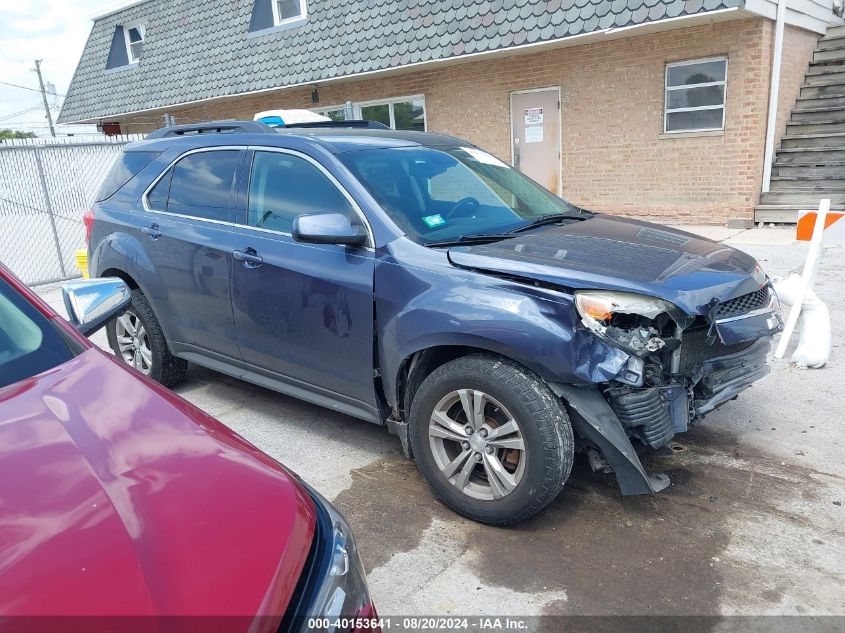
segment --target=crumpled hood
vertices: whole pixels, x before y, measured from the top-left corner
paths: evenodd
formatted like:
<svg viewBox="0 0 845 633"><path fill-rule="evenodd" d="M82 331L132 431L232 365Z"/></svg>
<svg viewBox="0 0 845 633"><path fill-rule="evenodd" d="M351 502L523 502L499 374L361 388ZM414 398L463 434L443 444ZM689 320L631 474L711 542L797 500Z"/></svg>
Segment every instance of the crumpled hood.
<svg viewBox="0 0 845 633"><path fill-rule="evenodd" d="M722 301L758 290L766 281L754 258L731 247L675 229L630 219L601 214L590 219L561 226L550 226L527 232L515 238L482 245L453 247L448 253L450 261L455 266L537 280L577 289L596 288L635 292L667 299L689 314L706 314L708 303L715 298Z"/></svg>
<svg viewBox="0 0 845 633"><path fill-rule="evenodd" d="M151 381L143 380L100 351L93 348L50 371L0 390L0 614L10 615L236 615L249 617L282 614L297 583L314 533L314 504L289 473L220 423Z"/></svg>

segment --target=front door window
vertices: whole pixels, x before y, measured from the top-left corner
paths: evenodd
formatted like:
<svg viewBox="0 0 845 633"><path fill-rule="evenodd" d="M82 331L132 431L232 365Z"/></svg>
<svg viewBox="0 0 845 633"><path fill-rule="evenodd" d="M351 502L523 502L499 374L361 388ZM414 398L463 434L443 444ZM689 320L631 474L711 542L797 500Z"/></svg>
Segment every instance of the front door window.
<svg viewBox="0 0 845 633"><path fill-rule="evenodd" d="M349 202L321 170L304 158L285 153L258 151L255 155L251 172L247 222L249 226L291 233L293 222L297 215L315 213L344 213L352 222L356 221L356 216Z"/></svg>

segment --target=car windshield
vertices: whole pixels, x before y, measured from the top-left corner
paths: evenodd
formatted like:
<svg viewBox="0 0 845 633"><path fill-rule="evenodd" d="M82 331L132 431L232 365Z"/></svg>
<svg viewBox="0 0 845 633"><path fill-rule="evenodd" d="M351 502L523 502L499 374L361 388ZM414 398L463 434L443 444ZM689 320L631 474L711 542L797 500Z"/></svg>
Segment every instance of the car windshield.
<svg viewBox="0 0 845 633"><path fill-rule="evenodd" d="M6 281L0 278L0 388L4 387L33 376L66 362L74 356L68 344L54 325Z"/></svg>
<svg viewBox="0 0 845 633"><path fill-rule="evenodd" d="M371 149L346 153L340 156L345 165L354 173L397 225L412 239L423 244L446 242L464 237L505 233L533 223L547 216L581 216L581 210L569 204L488 153L473 147L413 147Z"/></svg>

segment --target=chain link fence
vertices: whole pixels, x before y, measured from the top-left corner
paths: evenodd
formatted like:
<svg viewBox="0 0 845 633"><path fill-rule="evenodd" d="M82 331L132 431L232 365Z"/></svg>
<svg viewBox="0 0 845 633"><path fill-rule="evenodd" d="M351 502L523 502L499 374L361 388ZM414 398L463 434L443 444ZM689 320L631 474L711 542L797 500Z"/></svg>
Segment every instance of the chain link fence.
<svg viewBox="0 0 845 633"><path fill-rule="evenodd" d="M85 247L82 214L89 209L100 186L123 147L131 138L107 141L0 146L0 260L25 282L32 285L68 279L80 276L75 260L75 251Z"/></svg>

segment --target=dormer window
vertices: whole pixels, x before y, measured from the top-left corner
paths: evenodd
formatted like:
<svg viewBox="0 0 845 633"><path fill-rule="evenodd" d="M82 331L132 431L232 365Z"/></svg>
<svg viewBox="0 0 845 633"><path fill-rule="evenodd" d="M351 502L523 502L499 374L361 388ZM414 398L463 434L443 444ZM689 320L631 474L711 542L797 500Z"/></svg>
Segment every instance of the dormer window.
<svg viewBox="0 0 845 633"><path fill-rule="evenodd" d="M146 30L143 23L136 22L128 24L115 26L106 66L106 70L110 72L116 72L136 67L141 57Z"/></svg>
<svg viewBox="0 0 845 633"><path fill-rule="evenodd" d="M274 24L278 26L282 25L305 18L307 14L306 0L272 0Z"/></svg>
<svg viewBox="0 0 845 633"><path fill-rule="evenodd" d="M128 25L123 27L124 37L126 46L128 62L130 64L135 64L140 60L145 34L145 26L142 24Z"/></svg>
<svg viewBox="0 0 845 633"><path fill-rule="evenodd" d="M300 27L307 23L307 0L254 0L252 14L249 29L249 37L260 36L276 32Z"/></svg>

